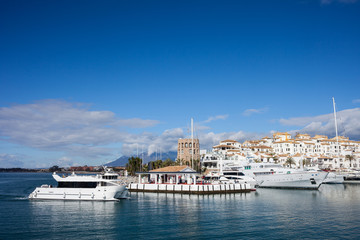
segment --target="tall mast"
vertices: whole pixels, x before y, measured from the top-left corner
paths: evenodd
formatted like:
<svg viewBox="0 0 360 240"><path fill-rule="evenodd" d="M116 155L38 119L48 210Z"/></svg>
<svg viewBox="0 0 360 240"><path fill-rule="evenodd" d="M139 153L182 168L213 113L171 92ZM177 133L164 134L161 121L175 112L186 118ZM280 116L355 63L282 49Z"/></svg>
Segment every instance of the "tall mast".
<svg viewBox="0 0 360 240"><path fill-rule="evenodd" d="M193 118L191 118L191 134L192 146L191 144L192 148L191 146L192 150L192 158L191 165L192 163L192 168L194 168L193 163L194 156L193 145L194 145L193 140Z"/></svg>
<svg viewBox="0 0 360 240"><path fill-rule="evenodd" d="M338 136L337 121L336 112L335 101L334 97L332 97L333 103L334 112L335 126L336 136L337 144L338 156L340 153L339 145Z"/></svg>

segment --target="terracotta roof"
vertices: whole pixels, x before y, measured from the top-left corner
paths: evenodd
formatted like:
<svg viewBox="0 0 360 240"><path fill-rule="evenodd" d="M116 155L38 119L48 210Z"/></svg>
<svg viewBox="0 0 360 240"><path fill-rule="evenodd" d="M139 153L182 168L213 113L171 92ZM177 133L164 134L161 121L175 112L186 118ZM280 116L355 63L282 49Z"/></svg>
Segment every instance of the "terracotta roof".
<svg viewBox="0 0 360 240"><path fill-rule="evenodd" d="M186 168L188 168L188 166L184 165L182 166L170 166L162 168L151 170L149 171L152 172L179 172L185 169Z"/></svg>
<svg viewBox="0 0 360 240"><path fill-rule="evenodd" d="M226 140L221 141L221 143L224 142L236 142L238 141L228 139Z"/></svg>
<svg viewBox="0 0 360 240"><path fill-rule="evenodd" d="M292 156L295 157L301 157L303 155L299 153L296 154Z"/></svg>
<svg viewBox="0 0 360 240"><path fill-rule="evenodd" d="M288 157L290 155L286 154L279 154L278 157Z"/></svg>
<svg viewBox="0 0 360 240"><path fill-rule="evenodd" d="M285 132L278 132L273 134L274 136L279 135L291 135L289 133Z"/></svg>
<svg viewBox="0 0 360 240"><path fill-rule="evenodd" d="M225 147L232 148L237 148L237 147L230 145L216 145L218 146L213 146L213 148L221 148Z"/></svg>
<svg viewBox="0 0 360 240"><path fill-rule="evenodd" d="M318 158L328 159L332 159L334 158L330 157L320 155Z"/></svg>

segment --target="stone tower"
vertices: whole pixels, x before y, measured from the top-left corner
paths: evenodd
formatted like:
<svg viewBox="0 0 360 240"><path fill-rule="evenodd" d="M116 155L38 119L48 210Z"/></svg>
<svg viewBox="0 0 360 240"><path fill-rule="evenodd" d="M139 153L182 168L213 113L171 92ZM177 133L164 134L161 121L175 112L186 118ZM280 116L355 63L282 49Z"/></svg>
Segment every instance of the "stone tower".
<svg viewBox="0 0 360 240"><path fill-rule="evenodd" d="M192 148L192 139L190 138L182 139L181 137L178 141L178 146L177 159L180 159L182 164L185 165L191 166L192 154L192 150L194 151L193 158L194 156L194 160L200 160L200 148L199 139L193 139L193 143L194 145Z"/></svg>

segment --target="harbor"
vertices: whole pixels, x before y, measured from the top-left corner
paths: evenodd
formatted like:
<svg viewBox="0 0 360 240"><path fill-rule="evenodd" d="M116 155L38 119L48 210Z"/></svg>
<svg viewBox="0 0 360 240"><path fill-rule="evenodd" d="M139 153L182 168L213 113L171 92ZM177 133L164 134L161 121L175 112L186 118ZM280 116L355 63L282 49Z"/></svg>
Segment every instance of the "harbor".
<svg viewBox="0 0 360 240"><path fill-rule="evenodd" d="M0 204L1 226L0 239L70 239L77 235L79 239L150 239L253 239L359 239L360 235L357 224L360 212L357 201L360 197L360 185L340 184L330 185L322 185L318 191L307 191L272 189L259 188L256 192L247 193L211 194L204 195L190 194L174 194L143 192L132 192L130 199L124 199L118 202L108 201L28 201L26 196L33 187L46 183L56 185L51 173L0 173ZM338 230L340 222L342 231Z"/></svg>

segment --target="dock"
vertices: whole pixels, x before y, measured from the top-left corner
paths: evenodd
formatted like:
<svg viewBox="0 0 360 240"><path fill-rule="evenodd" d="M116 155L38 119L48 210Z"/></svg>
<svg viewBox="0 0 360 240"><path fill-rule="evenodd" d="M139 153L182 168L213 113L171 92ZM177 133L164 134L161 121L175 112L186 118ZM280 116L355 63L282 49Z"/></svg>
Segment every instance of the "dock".
<svg viewBox="0 0 360 240"><path fill-rule="evenodd" d="M252 191L250 184L243 184L239 183L231 184L208 184L204 185L200 184L166 184L130 183L128 187L129 192L141 192L164 193L169 193L192 194L196 194L200 195L211 194L217 194L238 193L248 193Z"/></svg>

